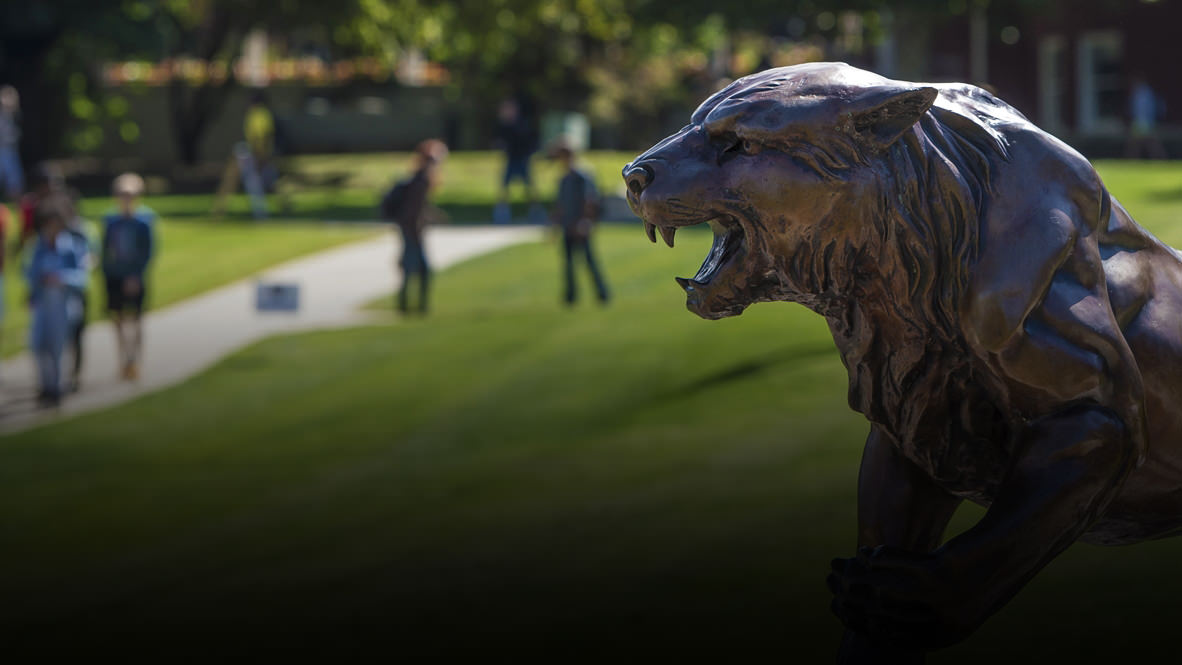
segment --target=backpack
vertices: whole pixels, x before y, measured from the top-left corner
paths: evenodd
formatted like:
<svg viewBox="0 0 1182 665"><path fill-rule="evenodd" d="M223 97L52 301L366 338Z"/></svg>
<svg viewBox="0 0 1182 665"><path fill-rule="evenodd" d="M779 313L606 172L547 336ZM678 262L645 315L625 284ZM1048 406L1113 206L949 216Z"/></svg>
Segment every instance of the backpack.
<svg viewBox="0 0 1182 665"><path fill-rule="evenodd" d="M395 183L386 193L382 198L379 205L379 214L382 219L390 221L396 221L402 210L406 196L406 192L410 182L410 178L405 178Z"/></svg>
<svg viewBox="0 0 1182 665"><path fill-rule="evenodd" d="M584 205L587 218L593 222L601 221L603 210L603 197L595 183L594 178L586 173L582 173L585 180L584 193L585 200Z"/></svg>

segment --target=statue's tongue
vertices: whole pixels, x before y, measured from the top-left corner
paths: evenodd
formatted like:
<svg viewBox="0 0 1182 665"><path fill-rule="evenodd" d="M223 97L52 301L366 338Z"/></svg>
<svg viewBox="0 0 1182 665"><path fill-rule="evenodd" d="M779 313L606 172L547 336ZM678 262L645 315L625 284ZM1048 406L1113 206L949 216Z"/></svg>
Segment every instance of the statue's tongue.
<svg viewBox="0 0 1182 665"><path fill-rule="evenodd" d="M716 221L711 221L710 225L714 233L712 246L700 269L692 280L677 279L685 289L690 282L702 285L709 283L725 263L739 249L742 233L735 229L731 229Z"/></svg>

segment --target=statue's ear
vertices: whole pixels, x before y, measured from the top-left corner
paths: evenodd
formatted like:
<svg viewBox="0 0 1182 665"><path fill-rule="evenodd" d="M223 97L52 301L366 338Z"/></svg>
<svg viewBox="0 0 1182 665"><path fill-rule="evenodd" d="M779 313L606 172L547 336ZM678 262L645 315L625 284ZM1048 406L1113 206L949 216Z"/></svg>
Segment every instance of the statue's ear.
<svg viewBox="0 0 1182 665"><path fill-rule="evenodd" d="M938 95L937 89L930 87L903 89L896 87L884 87L873 89L858 97L854 102L855 109L850 113L851 129L859 140L880 149L888 147L921 118L933 104Z"/></svg>

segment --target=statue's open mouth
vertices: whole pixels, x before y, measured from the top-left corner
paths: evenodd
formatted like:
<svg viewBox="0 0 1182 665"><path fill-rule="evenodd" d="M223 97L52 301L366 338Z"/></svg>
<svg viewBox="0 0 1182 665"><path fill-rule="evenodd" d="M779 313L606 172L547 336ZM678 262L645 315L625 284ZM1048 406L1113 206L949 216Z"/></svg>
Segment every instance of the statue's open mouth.
<svg viewBox="0 0 1182 665"><path fill-rule="evenodd" d="M692 292L695 288L709 285L717 274L732 260L746 251L746 238L742 228L734 218L716 218L708 222L714 234L713 243L709 253L695 276L690 279L678 277L677 281L688 292Z"/></svg>
<svg viewBox="0 0 1182 665"><path fill-rule="evenodd" d="M709 318L736 313L742 310L733 311L729 304L717 302L710 290L717 277L726 270L737 266L748 252L747 235L743 226L735 216L720 215L702 221L659 225L645 221L644 226L649 238L655 243L658 232L671 248L676 230L681 227L708 224L714 233L713 242L709 252L696 274L693 278L676 277L677 281L687 293L687 306L698 314Z"/></svg>

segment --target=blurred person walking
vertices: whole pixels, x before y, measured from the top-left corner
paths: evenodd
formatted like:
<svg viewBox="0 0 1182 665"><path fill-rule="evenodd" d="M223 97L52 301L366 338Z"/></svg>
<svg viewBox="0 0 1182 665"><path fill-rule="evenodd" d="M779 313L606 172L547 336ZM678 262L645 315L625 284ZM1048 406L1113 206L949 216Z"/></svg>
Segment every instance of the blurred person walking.
<svg viewBox="0 0 1182 665"><path fill-rule="evenodd" d="M238 190L240 183L247 195L254 219L264 219L269 215L267 192L274 190L280 192L280 208L286 212L290 207L290 200L278 187L279 174L278 155L285 142L281 127L269 104L264 91L257 90L251 94L248 107L243 117L243 140L235 143L224 169L213 203L212 212L215 217L221 217L225 212L229 196Z"/></svg>
<svg viewBox="0 0 1182 665"><path fill-rule="evenodd" d="M519 99L510 98L503 101L498 109L498 139L505 154L505 167L498 201L494 210L494 222L500 224L510 222L512 216L509 201L509 187L514 180L519 180L523 183L529 205L529 213L532 222L544 220L545 216L544 212L538 205L530 170L530 163L533 153L537 151L538 136L532 115Z"/></svg>
<svg viewBox="0 0 1182 665"><path fill-rule="evenodd" d="M72 302L78 313L73 319L68 339L71 349L72 362L71 375L67 388L68 392L77 392L80 388L80 380L84 356L83 339L86 326L88 321L90 272L95 264L95 236L91 222L82 217L79 211L80 193L72 189L64 199L67 206L65 231L72 236L76 245L84 250L85 261L83 267L87 277L80 285L70 285Z"/></svg>
<svg viewBox="0 0 1182 665"><path fill-rule="evenodd" d="M60 196L51 196L42 201L37 209L38 233L33 250L25 270L29 291L29 301L32 312L32 323L30 331L30 348L36 359L38 371L38 402L43 406L57 406L62 399L62 356L73 321L80 313L71 294L77 289L85 288L86 277L86 249L66 230L67 204Z"/></svg>
<svg viewBox="0 0 1182 665"><path fill-rule="evenodd" d="M1126 158L1135 159L1143 155L1150 159L1167 159L1167 153L1157 131L1157 121L1164 113L1164 102L1149 84L1144 74L1138 73L1133 76L1129 100L1130 128L1125 154Z"/></svg>
<svg viewBox="0 0 1182 665"><path fill-rule="evenodd" d="M19 151L19 143L21 135L19 120L19 95L16 89L9 85L0 86L0 184L9 201L17 201L24 189L24 176Z"/></svg>
<svg viewBox="0 0 1182 665"><path fill-rule="evenodd" d="M564 298L566 304L573 305L577 298L577 290L574 266L576 254L584 260L594 282L599 301L605 305L610 299L608 287L594 256L591 239L594 224L600 213L600 200L599 193L592 176L576 166L574 149L564 143L559 143L551 150L551 154L559 163L563 170L563 175L559 181L558 192L552 219L561 229L563 237L565 287Z"/></svg>
<svg viewBox="0 0 1182 665"><path fill-rule="evenodd" d="M250 104L244 117L243 128L245 143L235 148L244 187L250 199L253 214L256 219L262 219L268 217L268 209L266 195L277 178L274 161L275 141L275 118L269 107L265 93L257 91L252 94Z"/></svg>
<svg viewBox="0 0 1182 665"><path fill-rule="evenodd" d="M3 325L6 314L6 300L5 295L4 280L6 253L3 248L7 247L8 231L12 224L12 215L8 207L0 202L0 333L3 331ZM0 335L0 342L2 342L2 333Z"/></svg>
<svg viewBox="0 0 1182 665"><path fill-rule="evenodd" d="M140 373L138 369L143 342L142 316L146 290L146 271L153 256L155 213L137 202L145 189L143 179L134 173L125 173L115 178L112 189L117 201L117 211L104 217L102 245L102 268L106 286L107 308L115 327L122 378L135 381Z"/></svg>
<svg viewBox="0 0 1182 665"><path fill-rule="evenodd" d="M401 231L403 248L400 264L402 275L402 282L396 297L396 306L399 312L406 313L410 310L409 295L412 278L417 278L419 295L417 310L421 315L428 311L428 295L431 276L423 242L423 237L430 213L428 202L429 196L438 184L438 168L448 155L448 148L442 141L431 139L420 143L415 149L415 171L413 175L395 185L383 199L382 208L383 216L396 222Z"/></svg>

